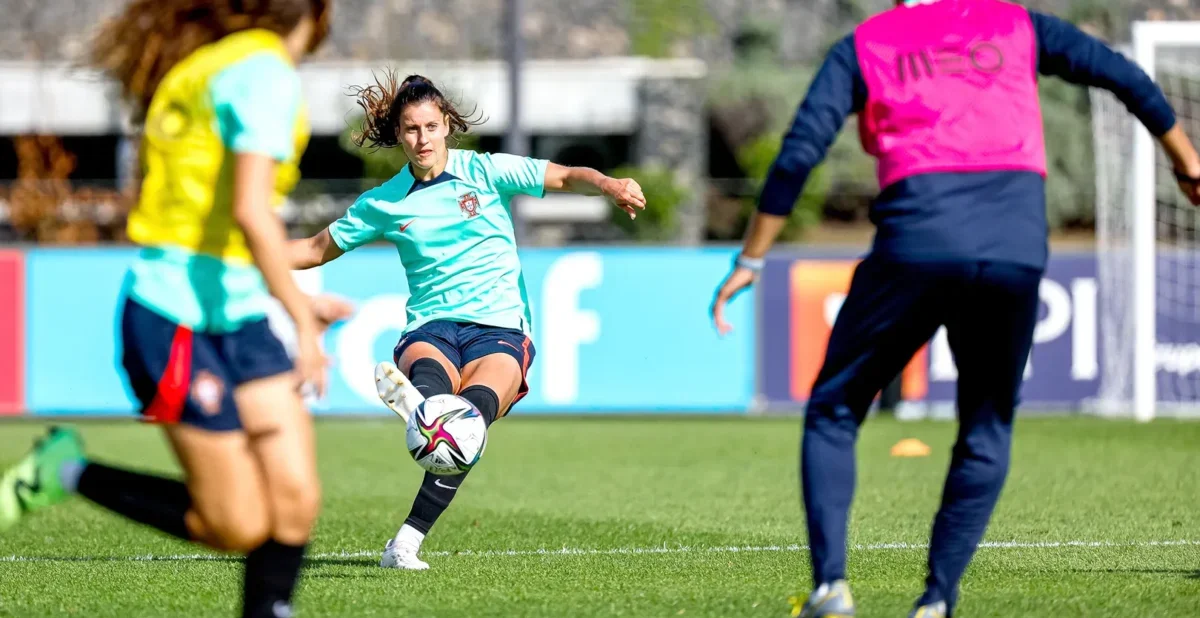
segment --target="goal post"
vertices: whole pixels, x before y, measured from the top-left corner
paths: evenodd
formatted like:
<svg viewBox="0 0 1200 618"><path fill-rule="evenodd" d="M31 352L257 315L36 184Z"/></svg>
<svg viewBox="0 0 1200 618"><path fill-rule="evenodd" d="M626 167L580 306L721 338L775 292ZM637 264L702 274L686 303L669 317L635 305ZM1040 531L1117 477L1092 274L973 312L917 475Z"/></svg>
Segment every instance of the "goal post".
<svg viewBox="0 0 1200 618"><path fill-rule="evenodd" d="M1088 410L1101 415L1130 417L1146 422L1158 416L1200 416L1200 214L1179 195L1169 162L1150 133L1108 92L1094 89L1090 92L1096 163L1096 215L1102 368L1097 397ZM1132 28L1132 58L1159 84L1177 112L1178 120L1193 138L1200 136L1200 22L1136 22Z"/></svg>

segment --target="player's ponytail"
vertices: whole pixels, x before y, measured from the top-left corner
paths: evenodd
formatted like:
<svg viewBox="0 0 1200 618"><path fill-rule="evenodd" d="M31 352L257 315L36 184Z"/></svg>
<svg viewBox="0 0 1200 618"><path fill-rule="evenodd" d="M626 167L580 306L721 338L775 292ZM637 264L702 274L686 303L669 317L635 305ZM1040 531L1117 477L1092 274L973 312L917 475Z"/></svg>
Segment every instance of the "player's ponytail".
<svg viewBox="0 0 1200 618"><path fill-rule="evenodd" d="M331 0L259 0L252 2L241 0L132 0L121 13L108 21L100 28L91 43L89 56L91 64L105 71L120 84L122 95L133 108L135 121L140 121L162 79L172 67L201 47L238 31L254 28L268 29L284 36L291 32L306 14L311 14L317 24L309 44L309 51L315 50L326 36L329 26Z"/></svg>
<svg viewBox="0 0 1200 618"><path fill-rule="evenodd" d="M459 111L455 103L449 99L426 77L419 75L410 75L398 84L396 71L388 70L382 80L375 76L375 84L364 87L352 86L352 91L365 115L362 130L354 134L353 141L358 147L388 148L400 145L400 120L406 106L428 102L433 102L446 117L451 137L468 132L471 126L479 125L481 121Z"/></svg>

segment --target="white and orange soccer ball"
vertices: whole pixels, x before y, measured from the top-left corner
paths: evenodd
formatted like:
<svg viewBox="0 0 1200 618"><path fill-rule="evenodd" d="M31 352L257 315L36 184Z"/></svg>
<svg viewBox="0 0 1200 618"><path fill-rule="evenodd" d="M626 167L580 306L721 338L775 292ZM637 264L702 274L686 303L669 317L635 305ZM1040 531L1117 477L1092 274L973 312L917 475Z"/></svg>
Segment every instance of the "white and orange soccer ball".
<svg viewBox="0 0 1200 618"><path fill-rule="evenodd" d="M481 412L469 401L454 395L435 395L420 403L407 419L406 441L407 449L417 464L427 471L436 475L451 476L463 473L471 469L480 459L486 447L487 437L487 427Z"/></svg>

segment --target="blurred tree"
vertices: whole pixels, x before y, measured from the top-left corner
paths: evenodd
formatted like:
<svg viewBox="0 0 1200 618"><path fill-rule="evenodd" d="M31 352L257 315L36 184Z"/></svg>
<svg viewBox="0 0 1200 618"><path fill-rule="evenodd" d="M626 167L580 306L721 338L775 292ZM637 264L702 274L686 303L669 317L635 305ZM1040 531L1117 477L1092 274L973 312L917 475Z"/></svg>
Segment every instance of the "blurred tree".
<svg viewBox="0 0 1200 618"><path fill-rule="evenodd" d="M1090 119L1090 108L1087 90L1058 80L1044 80L1040 86L1046 144L1048 175L1046 186L1047 214L1050 229L1090 225L1094 222L1095 196L1095 160Z"/></svg>
<svg viewBox="0 0 1200 618"><path fill-rule="evenodd" d="M777 62L777 25L747 20L738 39L738 59L728 69L715 71L711 81L710 102L717 131L733 146L745 177L757 188L778 149L779 137L785 132L816 71L811 67L784 67ZM1040 84L1050 173L1047 183L1048 217L1051 229L1090 225L1094 221L1094 157L1090 123L1090 107L1086 90L1049 78ZM804 226L817 222L821 217L861 221L878 189L873 159L861 150L856 120L852 117L830 148L819 174L815 174L798 205L799 219L789 226L789 235L800 236ZM1110 7L1097 0L1075 0L1070 15L1073 19L1098 25L1091 30L1120 32L1127 27L1119 7ZM856 0L845 0L842 12L859 20L866 10ZM730 199L710 199L710 208L731 208ZM725 239L730 232L740 237L741 229L726 231L713 237ZM741 206L739 221L744 222L748 208ZM731 217L716 212L717 220L729 221Z"/></svg>
<svg viewBox="0 0 1200 618"><path fill-rule="evenodd" d="M26 135L14 138L18 164L17 178L12 184L8 195L10 221L22 239L44 243L76 244L123 238L125 216L134 194L89 188L75 189L69 178L76 165L75 156L66 150L58 136L44 135Z"/></svg>
<svg viewBox="0 0 1200 618"><path fill-rule="evenodd" d="M822 164L813 170L779 238L783 241L796 241L802 238L806 230L820 223L824 207L830 187L829 168L828 164ZM745 145L739 152L739 161L756 187L761 187L780 149L782 141L781 136L765 134ZM747 198L742 205L740 227L744 228L756 207L756 200Z"/></svg>
<svg viewBox="0 0 1200 618"><path fill-rule="evenodd" d="M1110 0L1071 0L1071 3L1063 17L1092 34L1108 41L1120 41L1127 40L1130 36L1130 22L1129 18L1130 6L1122 2L1115 3Z"/></svg>
<svg viewBox="0 0 1200 618"><path fill-rule="evenodd" d="M630 28L633 55L659 58L671 56L672 49L677 43L715 32L716 25L709 12L704 0L626 0L630 18Z"/></svg>
<svg viewBox="0 0 1200 618"><path fill-rule="evenodd" d="M744 178L749 181L738 194L740 202L719 197L709 199L710 209L737 208L737 213L710 212L710 221L721 221L723 230L709 230L712 238L725 240L741 237L759 189L815 73L815 68L806 66L785 66L778 63L779 48L778 25L748 19L737 40L738 54L734 65L713 74L709 96L716 127L734 150ZM855 217L868 201L866 197L874 191L874 163L858 146L856 127L851 122L831 147L824 163L813 172L784 233L785 240L795 240L802 236L805 229L819 223L823 214L851 211L842 218ZM734 227L726 227L729 221L737 221Z"/></svg>
<svg viewBox="0 0 1200 618"><path fill-rule="evenodd" d="M779 25L753 20L746 20L735 40L736 56L732 65L717 68L712 72L708 92L710 105L719 111L727 112L732 120L754 123L751 133L757 134L769 131L781 132L786 126L813 77L815 70L807 66L785 66L779 63ZM746 109L752 100L763 109Z"/></svg>

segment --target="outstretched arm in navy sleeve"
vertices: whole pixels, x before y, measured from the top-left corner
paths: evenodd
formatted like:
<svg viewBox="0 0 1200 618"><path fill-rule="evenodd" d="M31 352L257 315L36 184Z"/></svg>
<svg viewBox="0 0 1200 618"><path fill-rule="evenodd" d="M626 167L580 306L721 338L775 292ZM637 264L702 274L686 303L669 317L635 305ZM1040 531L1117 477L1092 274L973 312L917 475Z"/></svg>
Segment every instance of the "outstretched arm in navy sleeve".
<svg viewBox="0 0 1200 618"><path fill-rule="evenodd" d="M1177 119L1174 111L1161 89L1137 64L1063 20L1030 10L1038 41L1040 73L1060 77L1073 83L1105 89L1113 93L1161 144L1173 163L1182 191L1193 204L1200 205L1200 157Z"/></svg>
<svg viewBox="0 0 1200 618"><path fill-rule="evenodd" d="M761 193L758 208L761 212L782 216L790 214L812 170L819 165L849 116L862 109L866 98L866 87L858 65L853 34L842 39L831 49L798 110L789 131L784 138L780 152L771 168Z"/></svg>
<svg viewBox="0 0 1200 618"><path fill-rule="evenodd" d="M1075 84L1099 88L1112 92L1126 107L1155 137L1160 137L1175 125L1176 120L1174 111L1161 90L1137 64L1071 24L1059 18L1034 11L1030 11L1037 37L1039 54L1038 69L1043 75L1055 76Z"/></svg>

